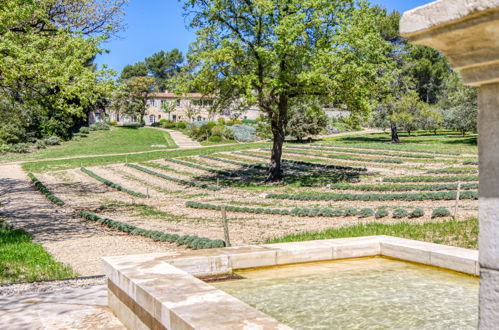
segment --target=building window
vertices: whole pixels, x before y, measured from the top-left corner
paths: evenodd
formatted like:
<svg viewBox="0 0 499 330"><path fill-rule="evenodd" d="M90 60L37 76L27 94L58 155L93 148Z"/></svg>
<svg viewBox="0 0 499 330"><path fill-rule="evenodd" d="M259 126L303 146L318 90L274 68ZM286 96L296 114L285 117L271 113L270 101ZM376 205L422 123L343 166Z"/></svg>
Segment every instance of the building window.
<svg viewBox="0 0 499 330"><path fill-rule="evenodd" d="M200 121L202 121L202 117L198 116L197 119L198 123Z"/></svg>
<svg viewBox="0 0 499 330"><path fill-rule="evenodd" d="M192 104L196 106L204 107L208 107L213 105L213 100L201 99L195 99L197 100L192 100Z"/></svg>
<svg viewBox="0 0 499 330"><path fill-rule="evenodd" d="M177 121L177 117L178 116L174 115L172 117L173 122L176 122Z"/></svg>
<svg viewBox="0 0 499 330"><path fill-rule="evenodd" d="M158 115L158 120L162 119L161 118L161 115Z"/></svg>
<svg viewBox="0 0 499 330"><path fill-rule="evenodd" d="M181 106L181 100L179 99L175 101L177 102L176 103L177 107Z"/></svg>
<svg viewBox="0 0 499 330"><path fill-rule="evenodd" d="M155 115L150 115L149 119L150 123L152 123L156 122L156 119Z"/></svg>
<svg viewBox="0 0 499 330"><path fill-rule="evenodd" d="M100 113L95 113L95 121L99 122L101 117L100 118Z"/></svg>
<svg viewBox="0 0 499 330"><path fill-rule="evenodd" d="M155 105L155 100L153 99L151 99L148 101L150 106L154 107Z"/></svg>

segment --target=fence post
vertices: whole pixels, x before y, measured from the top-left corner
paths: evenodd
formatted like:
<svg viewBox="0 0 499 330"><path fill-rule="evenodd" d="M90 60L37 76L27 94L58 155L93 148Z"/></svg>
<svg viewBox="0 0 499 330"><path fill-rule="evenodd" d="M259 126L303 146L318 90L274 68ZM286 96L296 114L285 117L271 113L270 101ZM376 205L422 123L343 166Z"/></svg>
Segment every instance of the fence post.
<svg viewBox="0 0 499 330"><path fill-rule="evenodd" d="M461 182L459 182L457 188L457 192L455 205L454 212L454 219L456 219L457 215L459 202L460 198L461 188Z"/></svg>
<svg viewBox="0 0 499 330"><path fill-rule="evenodd" d="M222 220L223 220L224 234L226 245L227 247L231 247L230 239L229 234L228 222L226 212L226 208L225 206L221 206Z"/></svg>

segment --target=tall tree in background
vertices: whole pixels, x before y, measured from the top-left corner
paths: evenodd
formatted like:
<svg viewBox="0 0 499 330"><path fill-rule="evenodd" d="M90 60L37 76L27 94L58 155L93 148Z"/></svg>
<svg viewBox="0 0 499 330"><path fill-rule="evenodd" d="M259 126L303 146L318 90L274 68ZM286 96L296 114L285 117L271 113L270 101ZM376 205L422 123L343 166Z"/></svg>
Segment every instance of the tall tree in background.
<svg viewBox="0 0 499 330"><path fill-rule="evenodd" d="M120 76L120 80L126 80L135 77L144 77L149 75L149 69L146 64L145 62L139 62L131 65L127 65L123 68Z"/></svg>
<svg viewBox="0 0 499 330"><path fill-rule="evenodd" d="M168 52L161 51L150 56L145 59L145 63L151 74L156 80L156 90L161 92L166 90L168 86L168 81L171 79L181 71L181 66L184 60L183 54L178 49L174 49Z"/></svg>
<svg viewBox="0 0 499 330"><path fill-rule="evenodd" d="M243 99L248 104L256 104L265 114L270 123L273 137L273 145L267 181L282 180L281 163L282 148L285 137L285 130L290 117L290 105L304 98L314 97L346 105L352 113L367 113L369 109L369 97L376 91L377 71L376 66L383 63L382 49L386 46L374 25L375 17L364 2L352 0L247 0L243 1L219 0L185 0L184 9L191 18L191 27L197 30L197 41L192 45L188 58L191 64L195 66L195 77L184 90L196 90L206 94L215 94L219 97L213 108L223 109Z"/></svg>
<svg viewBox="0 0 499 330"><path fill-rule="evenodd" d="M147 110L147 106L148 94L152 92L154 87L155 81L153 77L144 76L140 77L133 77L126 80L121 83L113 94L111 106L113 110L121 115L127 115L133 117L138 117L140 122L142 122Z"/></svg>

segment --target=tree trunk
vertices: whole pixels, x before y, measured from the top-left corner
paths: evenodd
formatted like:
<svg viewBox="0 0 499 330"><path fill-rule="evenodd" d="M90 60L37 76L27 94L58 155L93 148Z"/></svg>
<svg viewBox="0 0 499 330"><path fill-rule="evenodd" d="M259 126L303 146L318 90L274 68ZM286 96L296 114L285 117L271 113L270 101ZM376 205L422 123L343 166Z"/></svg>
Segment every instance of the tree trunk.
<svg viewBox="0 0 499 330"><path fill-rule="evenodd" d="M397 128L396 124L392 123L391 126L391 142L394 143L401 143L401 142L398 136Z"/></svg>
<svg viewBox="0 0 499 330"><path fill-rule="evenodd" d="M282 148L285 140L285 130L287 123L288 101L288 95L280 95L278 105L278 111L276 115L276 112L271 120L272 131L273 135L273 143L271 159L268 171L268 176L265 182L281 181L283 177L281 165Z"/></svg>

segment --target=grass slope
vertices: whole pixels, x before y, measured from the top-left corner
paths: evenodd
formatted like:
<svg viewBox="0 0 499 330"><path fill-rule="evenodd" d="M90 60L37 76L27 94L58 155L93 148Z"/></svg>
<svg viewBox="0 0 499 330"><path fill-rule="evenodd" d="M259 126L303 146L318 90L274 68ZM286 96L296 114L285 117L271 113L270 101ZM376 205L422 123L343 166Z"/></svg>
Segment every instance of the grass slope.
<svg viewBox="0 0 499 330"><path fill-rule="evenodd" d="M167 132L150 128L141 128L137 129L118 127L113 127L108 131L93 131L86 137L82 137L79 141L74 140L65 142L59 146L49 147L45 149L28 154L20 155L12 154L2 157L2 161L25 160L32 160L78 156L109 154L148 151L162 149L166 148L151 147L154 145L163 145L170 149L178 147Z"/></svg>
<svg viewBox="0 0 499 330"><path fill-rule="evenodd" d="M21 229L14 229L5 225L0 220L0 283L3 284L21 282L28 282L57 279L73 277L77 275L67 266L54 260L44 249L40 244L33 243L31 236Z"/></svg>
<svg viewBox="0 0 499 330"><path fill-rule="evenodd" d="M290 235L280 238L276 238L268 241L265 243L274 243L293 242L313 240L329 239L383 235L393 236L453 246L473 249L477 249L478 235L478 220L475 218L464 221L454 221L438 222L419 224L412 224L406 222L395 224L370 223L336 229L330 229L322 232L312 233L303 233Z"/></svg>

